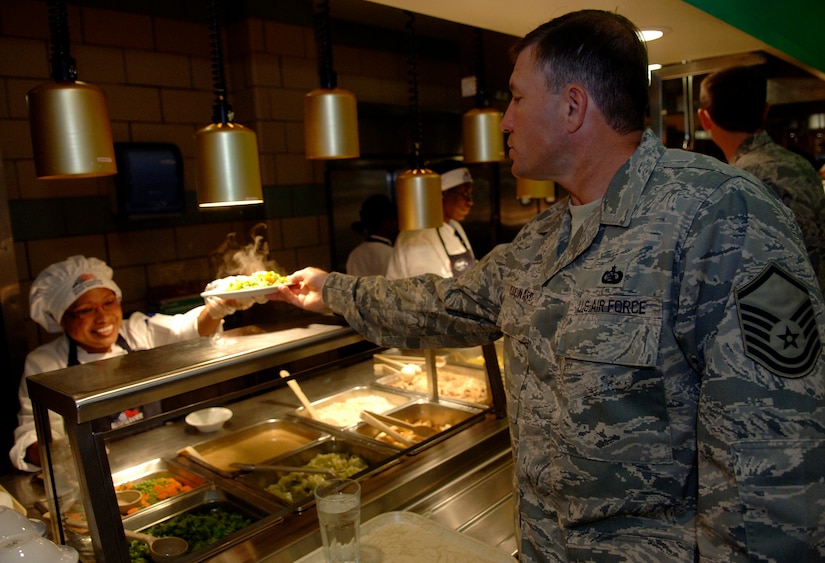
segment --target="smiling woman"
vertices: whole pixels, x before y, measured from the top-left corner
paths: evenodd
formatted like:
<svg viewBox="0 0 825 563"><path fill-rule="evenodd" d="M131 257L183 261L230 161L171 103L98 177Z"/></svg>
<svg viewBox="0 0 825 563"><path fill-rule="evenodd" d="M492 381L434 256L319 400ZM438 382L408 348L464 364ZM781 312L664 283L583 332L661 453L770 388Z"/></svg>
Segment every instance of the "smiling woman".
<svg viewBox="0 0 825 563"><path fill-rule="evenodd" d="M30 317L48 332L61 334L55 339L33 350L27 357L18 395L20 406L19 423L14 433L15 443L10 452L10 458L14 466L21 470L34 471L39 469L40 458L26 378L31 375L118 356L187 339L210 335L220 328L223 316L236 311L233 306L217 297L210 297L209 303L178 315L146 315L137 311L124 320L121 304L122 291L112 278L112 269L101 260L82 256L74 256L48 267L34 280L30 294ZM142 405L114 415L109 423L114 427L125 425L152 415L158 406ZM60 437L63 426L57 417L51 424L56 439Z"/></svg>

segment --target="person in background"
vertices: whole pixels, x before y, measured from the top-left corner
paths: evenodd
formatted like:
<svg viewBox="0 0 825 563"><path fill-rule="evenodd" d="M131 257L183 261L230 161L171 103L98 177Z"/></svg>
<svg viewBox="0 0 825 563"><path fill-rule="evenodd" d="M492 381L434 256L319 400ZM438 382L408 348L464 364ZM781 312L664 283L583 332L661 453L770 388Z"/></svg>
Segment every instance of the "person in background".
<svg viewBox="0 0 825 563"><path fill-rule="evenodd" d="M409 277L425 273L433 273L443 277L457 277L468 271L476 262L469 240L460 223L467 217L473 204L472 196L473 182L469 170L457 161L445 161L429 167L435 172L439 173L441 178L443 217L443 224L437 228L403 231L399 234L387 272L387 278L394 279Z"/></svg>
<svg viewBox="0 0 825 563"><path fill-rule="evenodd" d="M385 275L393 250L393 244L398 232L398 220L396 207L388 197L382 194L374 194L365 199L359 212L360 221L353 223L352 228L359 233L366 234L365 240L351 251L347 258L346 265L346 272L353 275Z"/></svg>
<svg viewBox="0 0 825 563"><path fill-rule="evenodd" d="M819 279L820 288L825 292L825 194L818 172L807 159L775 143L763 128L768 112L766 78L758 68L747 66L733 66L713 73L704 78L700 85L700 105L698 116L703 127L723 152L729 164L752 173L776 194L794 213L803 235L807 251Z"/></svg>
<svg viewBox="0 0 825 563"><path fill-rule="evenodd" d="M517 44L510 84L512 98L502 120L515 176L557 181L570 195L531 220L510 243L497 246L461 277L443 278L428 274L406 279L362 278L307 268L288 276L298 286L282 287L268 297L311 310L340 313L357 332L383 346L406 348L466 347L491 342L503 334L507 404L516 475L517 536L521 561L821 561L825 556L825 319L825 304L793 214L753 176L706 155L667 148L645 125L648 102L647 52L636 26L615 11L584 10L567 13L538 27ZM571 209L596 204L574 231Z"/></svg>
<svg viewBox="0 0 825 563"><path fill-rule="evenodd" d="M112 278L112 269L104 262L96 258L77 255L49 266L36 277L29 292L30 317L49 333L60 333L59 337L34 349L26 357L23 376L20 383L18 425L14 432L15 442L9 454L13 466L24 471L40 470L40 460L31 402L25 379L32 375L126 354L200 336L209 336L220 329L223 317L256 303L253 299L225 300L209 296L205 305L177 315L148 315L136 312L124 320L121 305L122 291ZM115 427L134 422L152 414L157 405L147 405L120 413L111 423ZM51 424L55 439L60 437L62 430L61 418L56 415Z"/></svg>

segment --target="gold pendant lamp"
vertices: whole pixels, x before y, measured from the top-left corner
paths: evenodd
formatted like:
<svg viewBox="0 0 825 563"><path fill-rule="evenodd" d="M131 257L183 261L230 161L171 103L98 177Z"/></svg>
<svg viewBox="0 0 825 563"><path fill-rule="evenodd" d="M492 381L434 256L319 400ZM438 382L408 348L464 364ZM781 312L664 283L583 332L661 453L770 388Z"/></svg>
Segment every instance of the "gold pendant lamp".
<svg viewBox="0 0 825 563"><path fill-rule="evenodd" d="M477 66L475 80L475 107L464 114L462 118L462 134L464 162L475 163L500 162L504 160L504 134L500 127L503 113L489 106L485 91L485 76L483 54L483 39L481 29L475 28L476 38Z"/></svg>
<svg viewBox="0 0 825 563"><path fill-rule="evenodd" d="M536 180L524 178L516 178L516 197L521 200L538 199L543 199L549 202L555 200L555 182L551 180Z"/></svg>
<svg viewBox="0 0 825 563"><path fill-rule="evenodd" d="M443 211L440 175L424 167L421 149L422 129L417 74L417 54L414 25L414 13L405 12L408 16L407 28L410 36L409 70L413 144L411 169L399 174L396 180L396 196L400 230L415 230L440 227L443 223Z"/></svg>
<svg viewBox="0 0 825 563"><path fill-rule="evenodd" d="M332 51L329 27L329 0L320 0L320 12L314 14L321 87L306 94L304 99L305 157L312 160L356 158L360 156L356 99L353 93L337 87L337 76L332 67Z"/></svg>
<svg viewBox="0 0 825 563"><path fill-rule="evenodd" d="M212 123L195 133L195 148L198 203L200 208L222 207L257 204L263 203L263 197L257 139L254 131L234 122L234 112L227 100L221 36L218 24L218 11L217 0L211 0L210 37L212 43L213 75L216 100L213 109Z"/></svg>
<svg viewBox="0 0 825 563"><path fill-rule="evenodd" d="M85 178L113 175L117 173L113 141L106 97L100 88L77 80L76 64L70 53L67 7L65 0L48 0L51 56L50 61L52 82L43 83L29 91L26 96L34 156L36 176L40 179Z"/></svg>

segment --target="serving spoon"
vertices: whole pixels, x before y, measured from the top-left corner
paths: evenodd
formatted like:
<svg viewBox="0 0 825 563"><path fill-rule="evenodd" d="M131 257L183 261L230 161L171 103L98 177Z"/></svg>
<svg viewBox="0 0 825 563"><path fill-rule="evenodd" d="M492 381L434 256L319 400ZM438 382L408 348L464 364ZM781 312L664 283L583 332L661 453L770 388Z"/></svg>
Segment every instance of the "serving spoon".
<svg viewBox="0 0 825 563"><path fill-rule="evenodd" d="M169 561L185 554L189 548L188 542L183 538L171 536L163 537L155 537L147 534L127 529L123 529L127 538L139 540L146 543L149 548L151 557L154 562L160 562Z"/></svg>

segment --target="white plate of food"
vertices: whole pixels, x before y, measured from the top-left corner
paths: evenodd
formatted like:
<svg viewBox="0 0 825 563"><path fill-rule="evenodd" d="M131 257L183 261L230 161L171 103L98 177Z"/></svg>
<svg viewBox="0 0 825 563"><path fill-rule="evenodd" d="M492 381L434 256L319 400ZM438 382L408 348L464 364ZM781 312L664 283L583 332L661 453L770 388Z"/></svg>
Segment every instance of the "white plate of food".
<svg viewBox="0 0 825 563"><path fill-rule="evenodd" d="M219 287L207 290L201 293L201 297L218 297L224 299L230 299L247 298L265 295L275 292L278 287L289 284L286 276L270 271L261 271L250 275L238 276L231 276L223 279Z"/></svg>

